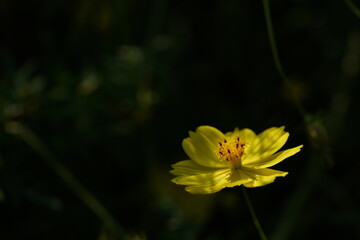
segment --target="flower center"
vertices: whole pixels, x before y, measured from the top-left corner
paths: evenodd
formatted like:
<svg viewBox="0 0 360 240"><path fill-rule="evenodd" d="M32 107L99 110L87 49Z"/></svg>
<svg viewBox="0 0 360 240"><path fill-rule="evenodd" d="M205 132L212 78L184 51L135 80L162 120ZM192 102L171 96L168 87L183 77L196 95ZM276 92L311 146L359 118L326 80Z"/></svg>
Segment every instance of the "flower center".
<svg viewBox="0 0 360 240"><path fill-rule="evenodd" d="M230 163L235 167L240 167L241 165L241 159L244 154L245 154L244 150L246 145L247 144L243 141L238 137L234 139L229 141L226 138L218 143L218 147L216 153L219 159L223 161L226 161Z"/></svg>

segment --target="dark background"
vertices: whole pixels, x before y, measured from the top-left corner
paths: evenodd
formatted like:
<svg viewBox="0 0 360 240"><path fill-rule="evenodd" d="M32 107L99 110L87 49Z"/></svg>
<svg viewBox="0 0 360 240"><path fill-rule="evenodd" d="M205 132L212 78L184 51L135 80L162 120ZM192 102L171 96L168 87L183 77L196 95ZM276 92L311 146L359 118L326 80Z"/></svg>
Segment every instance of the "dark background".
<svg viewBox="0 0 360 240"><path fill-rule="evenodd" d="M299 112L292 100L293 96L281 80L275 68L267 35L261 0L185 1L154 0L150 1L81 0L75 1L19 1L1 0L0 5L0 103L1 117L0 144L0 239L259 239L239 186L215 194L199 196L186 193L183 187L171 183L171 164L187 158L181 147L181 140L199 125L209 124L225 131L247 127L258 133L269 127L285 125L291 135L285 148L305 144L301 152L273 168L290 172L288 176L262 188L247 189L264 230L271 239L360 239L359 120L360 20L343 1L271 0L272 16L280 57L295 94L306 110L306 114ZM59 176L60 167L50 164L60 161L105 207L121 227L108 227L77 194L69 183Z"/></svg>

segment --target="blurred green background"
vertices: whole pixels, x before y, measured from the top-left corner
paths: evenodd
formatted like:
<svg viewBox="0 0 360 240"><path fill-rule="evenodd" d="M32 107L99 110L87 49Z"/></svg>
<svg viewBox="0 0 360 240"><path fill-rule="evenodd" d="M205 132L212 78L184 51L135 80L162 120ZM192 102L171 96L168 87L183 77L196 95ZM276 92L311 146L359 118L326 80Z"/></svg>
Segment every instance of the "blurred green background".
<svg viewBox="0 0 360 240"><path fill-rule="evenodd" d="M360 239L359 136L359 121L360 20L343 1L307 0L271 1L272 16L280 57L293 89L307 113L302 115L295 107L290 93L276 71L271 53L261 1L247 0L199 1L137 0L19 1L1 0L0 5L0 106L1 120L0 141L0 239L259 239L239 187L224 190L216 194L200 196L187 193L183 187L171 183L170 165L187 158L181 147L181 140L199 125L209 124L225 131L248 127L259 133L268 127L285 125L291 135L285 148L305 144L301 152L273 168L291 173L264 187L247 190L259 218L269 239Z"/></svg>

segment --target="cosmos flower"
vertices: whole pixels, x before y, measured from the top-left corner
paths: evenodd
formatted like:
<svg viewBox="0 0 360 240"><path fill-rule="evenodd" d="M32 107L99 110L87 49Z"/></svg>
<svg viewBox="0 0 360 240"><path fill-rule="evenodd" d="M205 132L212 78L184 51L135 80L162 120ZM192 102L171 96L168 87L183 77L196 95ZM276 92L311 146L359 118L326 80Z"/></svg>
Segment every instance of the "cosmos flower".
<svg viewBox="0 0 360 240"><path fill-rule="evenodd" d="M232 132L224 134L216 128L209 126L199 126L195 132L189 131L190 137L183 140L182 145L190 160L181 161L172 165L173 170L169 171L176 176L172 181L177 184L186 185L185 191L195 194L208 194L217 192L226 187L231 187L243 185L246 187L258 187L266 185L273 182L276 177L284 177L289 173L268 168L299 152L303 145L277 152L286 142L289 136L288 132L284 131L284 127L273 127L268 129L257 135L251 130L246 128L241 130L236 129Z"/></svg>

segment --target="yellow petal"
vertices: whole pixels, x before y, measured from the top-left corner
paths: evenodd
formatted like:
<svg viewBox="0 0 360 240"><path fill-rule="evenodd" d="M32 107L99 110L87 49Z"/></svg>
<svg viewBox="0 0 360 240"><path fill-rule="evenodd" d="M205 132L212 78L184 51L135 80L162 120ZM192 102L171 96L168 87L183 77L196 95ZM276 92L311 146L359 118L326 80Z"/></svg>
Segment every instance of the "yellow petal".
<svg viewBox="0 0 360 240"><path fill-rule="evenodd" d="M213 186L207 186L209 187L203 186L189 186L185 187L185 190L193 194L210 194L215 193L223 189L224 187L220 185L215 185Z"/></svg>
<svg viewBox="0 0 360 240"><path fill-rule="evenodd" d="M257 179L250 182L244 184L245 187L249 187L250 188L254 187L258 187L266 185L271 183L274 182L275 178L278 177L283 177L287 175L289 173L272 169L247 169L246 171L249 175L253 175Z"/></svg>
<svg viewBox="0 0 360 240"><path fill-rule="evenodd" d="M256 134L250 129L246 128L244 129L235 131L237 130L235 128L234 135L236 136L238 135L242 141L247 142L245 143L250 144L255 140L256 136Z"/></svg>
<svg viewBox="0 0 360 240"><path fill-rule="evenodd" d="M226 136L230 138L235 138L240 137L241 140L247 142L245 143L249 144L254 141L255 137L256 139L256 135L251 129L245 128L240 130L237 128L235 128L233 132L228 132L227 131Z"/></svg>
<svg viewBox="0 0 360 240"><path fill-rule="evenodd" d="M189 176L181 176L177 177L172 180L175 183L185 185L189 185L184 189L187 191L194 194L209 194L217 192L221 190L226 187L231 187L238 186L247 183L257 179L255 177L250 175L243 172L239 169L221 169L213 172Z"/></svg>
<svg viewBox="0 0 360 240"><path fill-rule="evenodd" d="M186 185L210 186L220 183L226 183L227 180L231 170L229 169L221 169L219 170L211 171L204 173L193 175L184 175L175 177L172 181L177 184Z"/></svg>
<svg viewBox="0 0 360 240"><path fill-rule="evenodd" d="M196 194L204 194L213 193L221 190L228 183L228 179L231 169L222 169L216 170L211 172L194 175L187 175L175 177L172 181L177 184L188 185L185 189L187 191Z"/></svg>
<svg viewBox="0 0 360 240"><path fill-rule="evenodd" d="M216 168L221 167L226 167L227 163L219 160L215 153L217 147L218 141L224 139L224 135L220 131L215 128L208 126L202 126L198 127L196 132L190 132L190 137L183 140L182 145L186 153L192 160L201 165L207 167L212 167Z"/></svg>
<svg viewBox="0 0 360 240"><path fill-rule="evenodd" d="M199 137L209 149L216 150L218 146L218 142L223 140L225 137L223 133L217 129L213 127L209 126L201 126L197 128L196 133L197 133Z"/></svg>
<svg viewBox="0 0 360 240"><path fill-rule="evenodd" d="M284 131L284 127L276 128L278 127L274 127L266 130L259 134L249 146L243 159L243 164L248 165L256 163L260 160L265 158L271 155L280 149L286 142L289 136L289 133Z"/></svg>
<svg viewBox="0 0 360 240"><path fill-rule="evenodd" d="M204 173L213 172L214 170L214 168L205 167L201 165L200 165L195 162L191 160L184 160L186 161L181 161L177 163L172 165L172 166L174 169L169 172L177 176L186 175L195 175Z"/></svg>
<svg viewBox="0 0 360 240"><path fill-rule="evenodd" d="M188 185L185 189L187 191L194 194L208 194L216 192L226 187L231 187L238 186L242 184L250 182L256 179L256 178L247 174L243 172L239 169L221 168L210 168L202 166L190 160L185 160L172 165L172 167L175 169L169 172L177 176L171 181L177 184Z"/></svg>
<svg viewBox="0 0 360 240"><path fill-rule="evenodd" d="M245 172L240 169L232 169L230 177L228 179L229 182L226 185L226 187L232 187L242 185L242 184L250 182L256 179L256 177L245 173Z"/></svg>
<svg viewBox="0 0 360 240"><path fill-rule="evenodd" d="M244 164L244 166L249 166L256 169L263 168L271 167L272 166L295 154L300 151L300 149L304 146L302 145L289 149L281 151L268 157L263 159L259 159L257 162L248 164Z"/></svg>

